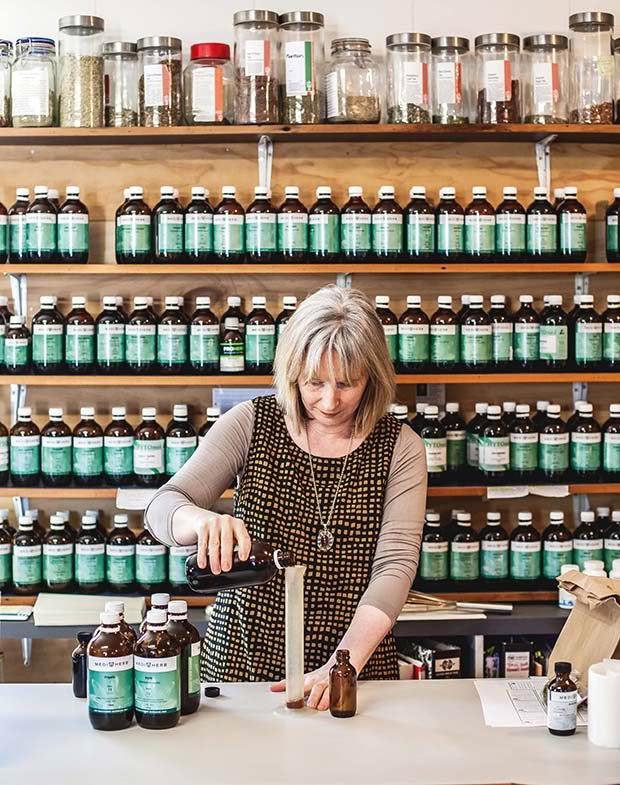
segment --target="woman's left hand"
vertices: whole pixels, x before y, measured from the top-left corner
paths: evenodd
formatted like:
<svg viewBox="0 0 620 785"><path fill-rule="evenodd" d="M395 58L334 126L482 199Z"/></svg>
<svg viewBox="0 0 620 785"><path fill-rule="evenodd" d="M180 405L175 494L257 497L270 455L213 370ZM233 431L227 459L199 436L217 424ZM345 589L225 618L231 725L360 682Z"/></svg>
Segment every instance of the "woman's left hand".
<svg viewBox="0 0 620 785"><path fill-rule="evenodd" d="M311 672L305 674L304 685L304 695L308 696L307 707L316 709L320 711L326 711L329 707L329 671L332 665L328 663ZM286 680L282 680L271 686L271 691L276 692L284 692L286 689Z"/></svg>

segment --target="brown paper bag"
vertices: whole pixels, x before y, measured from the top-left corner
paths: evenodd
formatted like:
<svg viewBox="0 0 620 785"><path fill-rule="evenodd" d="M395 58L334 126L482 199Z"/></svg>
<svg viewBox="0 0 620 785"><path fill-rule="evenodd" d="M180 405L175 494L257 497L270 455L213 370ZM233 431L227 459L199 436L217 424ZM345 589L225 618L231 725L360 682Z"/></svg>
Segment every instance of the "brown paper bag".
<svg viewBox="0 0 620 785"><path fill-rule="evenodd" d="M620 581L599 577L591 577L577 571L569 571L557 579L560 586L575 595L576 603L567 620L556 642L550 658L548 676L554 675L554 666L556 661L567 661L572 663L573 670L580 671L582 684L587 687L588 673L589 666L606 658L620 658Z"/></svg>

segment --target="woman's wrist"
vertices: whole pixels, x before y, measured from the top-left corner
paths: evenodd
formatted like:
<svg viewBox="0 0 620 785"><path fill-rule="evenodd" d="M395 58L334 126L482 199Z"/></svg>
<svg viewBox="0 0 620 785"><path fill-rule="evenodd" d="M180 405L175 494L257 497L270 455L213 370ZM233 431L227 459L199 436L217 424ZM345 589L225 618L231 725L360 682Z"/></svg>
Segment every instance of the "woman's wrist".
<svg viewBox="0 0 620 785"><path fill-rule="evenodd" d="M197 542L199 529L204 522L208 522L214 513L194 505L188 504L180 507L175 511L172 517L172 533L175 540L182 545L192 545Z"/></svg>

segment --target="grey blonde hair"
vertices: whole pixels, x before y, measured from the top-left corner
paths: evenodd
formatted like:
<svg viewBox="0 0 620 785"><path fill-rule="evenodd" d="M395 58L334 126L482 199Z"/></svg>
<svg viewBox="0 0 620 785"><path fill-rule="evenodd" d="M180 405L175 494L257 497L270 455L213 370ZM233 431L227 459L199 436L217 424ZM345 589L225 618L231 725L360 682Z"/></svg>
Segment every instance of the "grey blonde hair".
<svg viewBox="0 0 620 785"><path fill-rule="evenodd" d="M331 375L334 379L333 354L338 357L346 384L351 384L365 373L369 379L355 417L354 432L356 436L368 436L395 397L394 371L387 347L383 329L373 306L361 291L330 285L322 288L303 301L287 323L278 342L274 364L274 375L277 392L277 401L297 432L301 432L306 418L298 386L317 375L323 358L327 357Z"/></svg>

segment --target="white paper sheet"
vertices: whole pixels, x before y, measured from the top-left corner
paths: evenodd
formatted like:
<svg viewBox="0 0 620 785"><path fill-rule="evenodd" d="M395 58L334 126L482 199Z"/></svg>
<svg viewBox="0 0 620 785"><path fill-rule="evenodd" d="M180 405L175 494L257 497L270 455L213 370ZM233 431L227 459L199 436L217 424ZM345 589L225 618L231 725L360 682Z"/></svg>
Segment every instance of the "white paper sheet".
<svg viewBox="0 0 620 785"><path fill-rule="evenodd" d="M547 726L546 706L542 694L543 689L547 679L543 677L535 677L528 679L517 680L499 679L476 679L474 683L479 695L486 725L492 727L516 727ZM585 708L579 707L577 717L577 725L587 725L587 714Z"/></svg>
<svg viewBox="0 0 620 785"><path fill-rule="evenodd" d="M116 498L116 508L124 510L144 510L158 489L146 489L124 488L118 488Z"/></svg>
<svg viewBox="0 0 620 785"><path fill-rule="evenodd" d="M403 610L398 617L397 621L418 621L464 619L462 618L473 619L479 619L483 620L487 618L486 614L482 613L477 613L453 611L442 611L412 612Z"/></svg>

